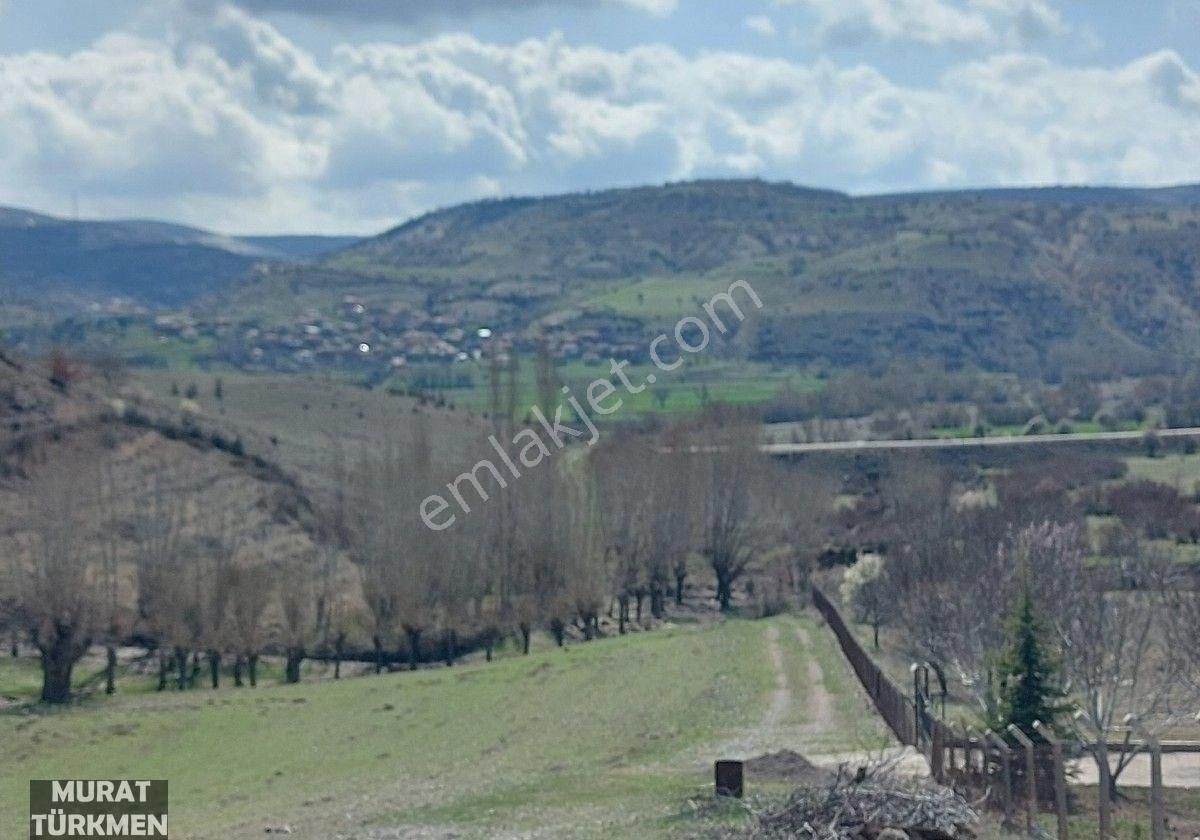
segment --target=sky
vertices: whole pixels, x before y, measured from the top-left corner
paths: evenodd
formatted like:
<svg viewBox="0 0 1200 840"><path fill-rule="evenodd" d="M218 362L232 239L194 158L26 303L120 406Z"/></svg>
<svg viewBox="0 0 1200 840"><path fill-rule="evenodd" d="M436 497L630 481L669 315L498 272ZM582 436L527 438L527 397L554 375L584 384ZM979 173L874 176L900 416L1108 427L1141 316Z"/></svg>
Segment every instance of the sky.
<svg viewBox="0 0 1200 840"><path fill-rule="evenodd" d="M396 0L0 0L0 204L89 218L158 218L231 233L375 233L433 208L494 196L544 194L712 177L757 177L861 194L970 187L1065 184L1161 185L1200 182L1200 0Z"/></svg>

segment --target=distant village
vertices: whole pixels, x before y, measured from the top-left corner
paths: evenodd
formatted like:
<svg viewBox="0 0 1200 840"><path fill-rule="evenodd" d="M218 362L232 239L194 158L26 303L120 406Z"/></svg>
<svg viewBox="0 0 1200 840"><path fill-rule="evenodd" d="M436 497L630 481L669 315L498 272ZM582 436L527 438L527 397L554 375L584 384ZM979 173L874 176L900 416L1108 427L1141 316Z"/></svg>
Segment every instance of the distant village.
<svg viewBox="0 0 1200 840"><path fill-rule="evenodd" d="M312 309L290 320L269 326L223 316L209 319L185 312L158 315L152 319L153 331L161 342L210 340L213 355L221 361L248 370L296 372L323 367L357 368L383 375L414 365L467 363L494 353L525 352L542 345L558 361L600 362L610 358L633 358L646 351L639 324L575 311L568 315L543 318L532 327L502 319L500 323L465 323L454 315L428 312L406 303L372 304L353 295L344 296L335 314Z"/></svg>

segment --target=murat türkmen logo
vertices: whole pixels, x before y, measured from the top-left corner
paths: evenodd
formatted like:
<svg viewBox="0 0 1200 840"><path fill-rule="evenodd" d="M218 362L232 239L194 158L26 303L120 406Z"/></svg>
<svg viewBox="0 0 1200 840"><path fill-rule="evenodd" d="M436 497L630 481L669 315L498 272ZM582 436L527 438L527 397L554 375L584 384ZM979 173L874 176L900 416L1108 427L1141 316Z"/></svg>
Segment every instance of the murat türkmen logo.
<svg viewBox="0 0 1200 840"><path fill-rule="evenodd" d="M167 838L168 784L165 780L142 781L128 780L31 780L30 785L30 839L35 840L50 838L73 840L80 838L104 838L108 840L123 840L127 838Z"/></svg>

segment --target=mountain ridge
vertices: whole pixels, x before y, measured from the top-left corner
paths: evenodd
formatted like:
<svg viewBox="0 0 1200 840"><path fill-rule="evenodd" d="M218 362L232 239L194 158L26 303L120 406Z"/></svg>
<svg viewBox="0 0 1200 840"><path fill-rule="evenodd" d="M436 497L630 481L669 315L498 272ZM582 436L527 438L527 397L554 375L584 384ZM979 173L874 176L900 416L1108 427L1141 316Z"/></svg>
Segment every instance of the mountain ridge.
<svg viewBox="0 0 1200 840"><path fill-rule="evenodd" d="M41 300L55 306L82 307L112 298L126 298L131 304L155 308L177 306L219 291L242 276L256 261L294 261L313 258L358 241L352 237L288 236L235 237L168 222L152 220L69 220L15 207L0 207L0 291L10 298L36 304Z"/></svg>

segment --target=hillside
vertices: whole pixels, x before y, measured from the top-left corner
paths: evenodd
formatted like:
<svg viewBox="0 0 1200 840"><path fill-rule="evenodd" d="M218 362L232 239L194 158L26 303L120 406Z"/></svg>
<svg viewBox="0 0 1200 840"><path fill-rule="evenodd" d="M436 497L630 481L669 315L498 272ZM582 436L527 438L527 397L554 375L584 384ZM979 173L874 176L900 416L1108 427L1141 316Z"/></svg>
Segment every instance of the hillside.
<svg viewBox="0 0 1200 840"><path fill-rule="evenodd" d="M123 298L129 304L149 307L176 306L221 290L248 270L256 261L309 259L355 241L346 237L291 236L234 238L179 225L148 221L71 221L13 208L0 208L0 301L8 308L21 303L42 311L55 307L84 308L92 304L107 304L110 298Z"/></svg>
<svg viewBox="0 0 1200 840"><path fill-rule="evenodd" d="M255 453L243 451L242 442L212 423L193 419L95 377L74 381L66 388L53 384L43 364L0 357L0 551L6 558L19 557L40 517L52 516L74 524L63 534L78 545L101 546L112 555L120 592L116 608L131 631L135 604L144 609L145 592L132 590L145 535L167 527L162 520L171 518L179 557L206 557L220 540L236 546L237 563L281 566L310 561L316 549L313 509L306 490L289 475ZM0 601L22 589L17 565L0 563Z"/></svg>
<svg viewBox="0 0 1200 840"><path fill-rule="evenodd" d="M1200 351L1200 192L1190 187L1160 190L1081 189L1009 190L861 197L755 181L709 181L537 199L496 200L437 211L306 266L264 266L202 307L208 317L237 313L265 324L286 325L314 310L336 319L345 300L359 301L367 313L363 328L403 328L415 313L468 328L483 324L527 338L542 334L564 357L587 352L587 335L598 356L634 347L739 278L752 282L765 304L753 328L734 346L736 355L760 362L839 367L880 367L899 357L1051 377L1068 369L1103 376L1165 370Z"/></svg>

